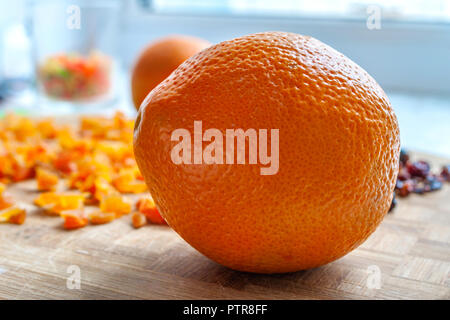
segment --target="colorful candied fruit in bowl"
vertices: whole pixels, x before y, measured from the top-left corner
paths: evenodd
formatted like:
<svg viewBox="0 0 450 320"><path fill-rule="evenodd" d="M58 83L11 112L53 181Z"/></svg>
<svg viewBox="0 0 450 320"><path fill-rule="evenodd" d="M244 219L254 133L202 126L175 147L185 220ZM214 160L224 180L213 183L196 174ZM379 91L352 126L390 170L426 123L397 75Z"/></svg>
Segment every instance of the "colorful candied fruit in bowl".
<svg viewBox="0 0 450 320"><path fill-rule="evenodd" d="M45 61L38 67L38 79L44 92L50 97L62 100L73 101L91 100L107 94L111 85L111 58L95 50L85 57L76 53L66 54L58 54L47 57Z"/></svg>

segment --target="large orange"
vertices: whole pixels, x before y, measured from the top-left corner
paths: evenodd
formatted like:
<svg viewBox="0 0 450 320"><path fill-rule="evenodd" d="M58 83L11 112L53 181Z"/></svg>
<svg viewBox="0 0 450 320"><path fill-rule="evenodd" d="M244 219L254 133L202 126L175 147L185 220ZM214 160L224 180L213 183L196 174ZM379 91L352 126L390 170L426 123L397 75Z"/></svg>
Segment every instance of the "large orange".
<svg viewBox="0 0 450 320"><path fill-rule="evenodd" d="M367 72L342 54L314 38L290 33L270 32L250 35L217 44L190 58L148 95L139 112L135 128L134 146L136 159L151 193L164 218L178 234L199 251L216 262L237 270L264 273L290 272L319 266L341 257L361 244L377 227L387 212L392 199L399 159L399 130L395 114L383 90ZM203 129L216 128L223 132L231 128L279 129L279 172L274 175L260 175L260 164L174 164L171 160L171 150L178 142L170 140L174 129L185 128L192 134L195 120L202 120Z"/></svg>
<svg viewBox="0 0 450 320"><path fill-rule="evenodd" d="M138 110L141 103L150 91L174 71L180 64L193 55L212 44L205 40L190 36L178 35L171 35L153 42L144 49L138 58L134 66L132 73L131 82L132 96L134 105Z"/></svg>

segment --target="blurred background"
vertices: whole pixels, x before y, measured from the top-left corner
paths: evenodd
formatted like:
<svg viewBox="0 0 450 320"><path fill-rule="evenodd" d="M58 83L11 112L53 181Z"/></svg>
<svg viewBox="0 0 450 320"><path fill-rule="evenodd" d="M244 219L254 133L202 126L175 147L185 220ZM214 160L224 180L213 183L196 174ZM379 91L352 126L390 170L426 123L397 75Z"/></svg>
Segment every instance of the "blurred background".
<svg viewBox="0 0 450 320"><path fill-rule="evenodd" d="M104 113L109 114L119 109L132 117L136 112L131 100L130 73L142 49L153 41L167 35L176 34L196 36L214 43L251 33L267 31L287 31L313 36L345 54L369 72L387 92L399 119L403 147L450 157L450 0L316 0L312 1L300 0L121 0L0 0L0 113L12 110L28 114ZM62 67L70 64L72 74ZM85 74L94 75L88 79L83 78Z"/></svg>

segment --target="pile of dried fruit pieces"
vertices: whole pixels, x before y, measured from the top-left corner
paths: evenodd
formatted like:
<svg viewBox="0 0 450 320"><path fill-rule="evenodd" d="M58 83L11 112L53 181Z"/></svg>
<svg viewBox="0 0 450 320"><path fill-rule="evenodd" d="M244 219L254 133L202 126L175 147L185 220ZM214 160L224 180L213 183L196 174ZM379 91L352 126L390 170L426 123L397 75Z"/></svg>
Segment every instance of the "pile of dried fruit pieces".
<svg viewBox="0 0 450 320"><path fill-rule="evenodd" d="M112 118L96 117L82 117L77 125L60 124L50 119L33 119L15 114L7 114L0 122L0 222L21 224L25 222L27 212L22 205L13 201L3 193L8 185L31 179L36 180L36 189L41 192L34 200L34 204L47 214L62 217L64 229L82 228L88 224L102 224L110 222L124 215L132 214L132 224L137 228L149 223L165 224L149 194L141 195L140 199L134 206L125 194L142 194L148 190L137 167L133 154L132 143L134 122L118 112ZM95 206L95 210L87 214L84 205Z"/></svg>
<svg viewBox="0 0 450 320"><path fill-rule="evenodd" d="M396 196L405 197L412 193L421 194L436 191L442 188L443 182L450 182L450 165L443 166L439 174L432 173L430 164L422 160L412 162L410 159L410 155L405 150L401 150L400 156L399 171L394 192L394 196L390 210L391 212L396 205Z"/></svg>

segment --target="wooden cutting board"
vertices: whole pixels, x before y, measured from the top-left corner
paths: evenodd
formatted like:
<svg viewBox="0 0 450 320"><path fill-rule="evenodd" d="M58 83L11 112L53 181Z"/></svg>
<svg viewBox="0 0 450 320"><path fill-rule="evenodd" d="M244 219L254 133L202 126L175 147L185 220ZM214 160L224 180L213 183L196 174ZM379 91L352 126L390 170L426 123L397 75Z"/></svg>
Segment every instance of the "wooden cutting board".
<svg viewBox="0 0 450 320"><path fill-rule="evenodd" d="M151 225L137 230L132 228L129 217L125 217L107 225L91 226L75 231L66 231L61 228L61 218L44 216L37 209L30 213L26 222L23 226L0 224L0 298L5 299L450 299L450 183L442 190L422 196L414 195L400 201L394 213L388 215L373 235L360 247L341 259L316 269L281 275L258 275L232 271L211 261L193 249L168 227ZM6 191L19 201L31 203L36 194L34 181L17 184ZM431 160L434 168L450 161L428 155L419 155L423 159ZM77 289L75 280L79 270L81 288Z"/></svg>

